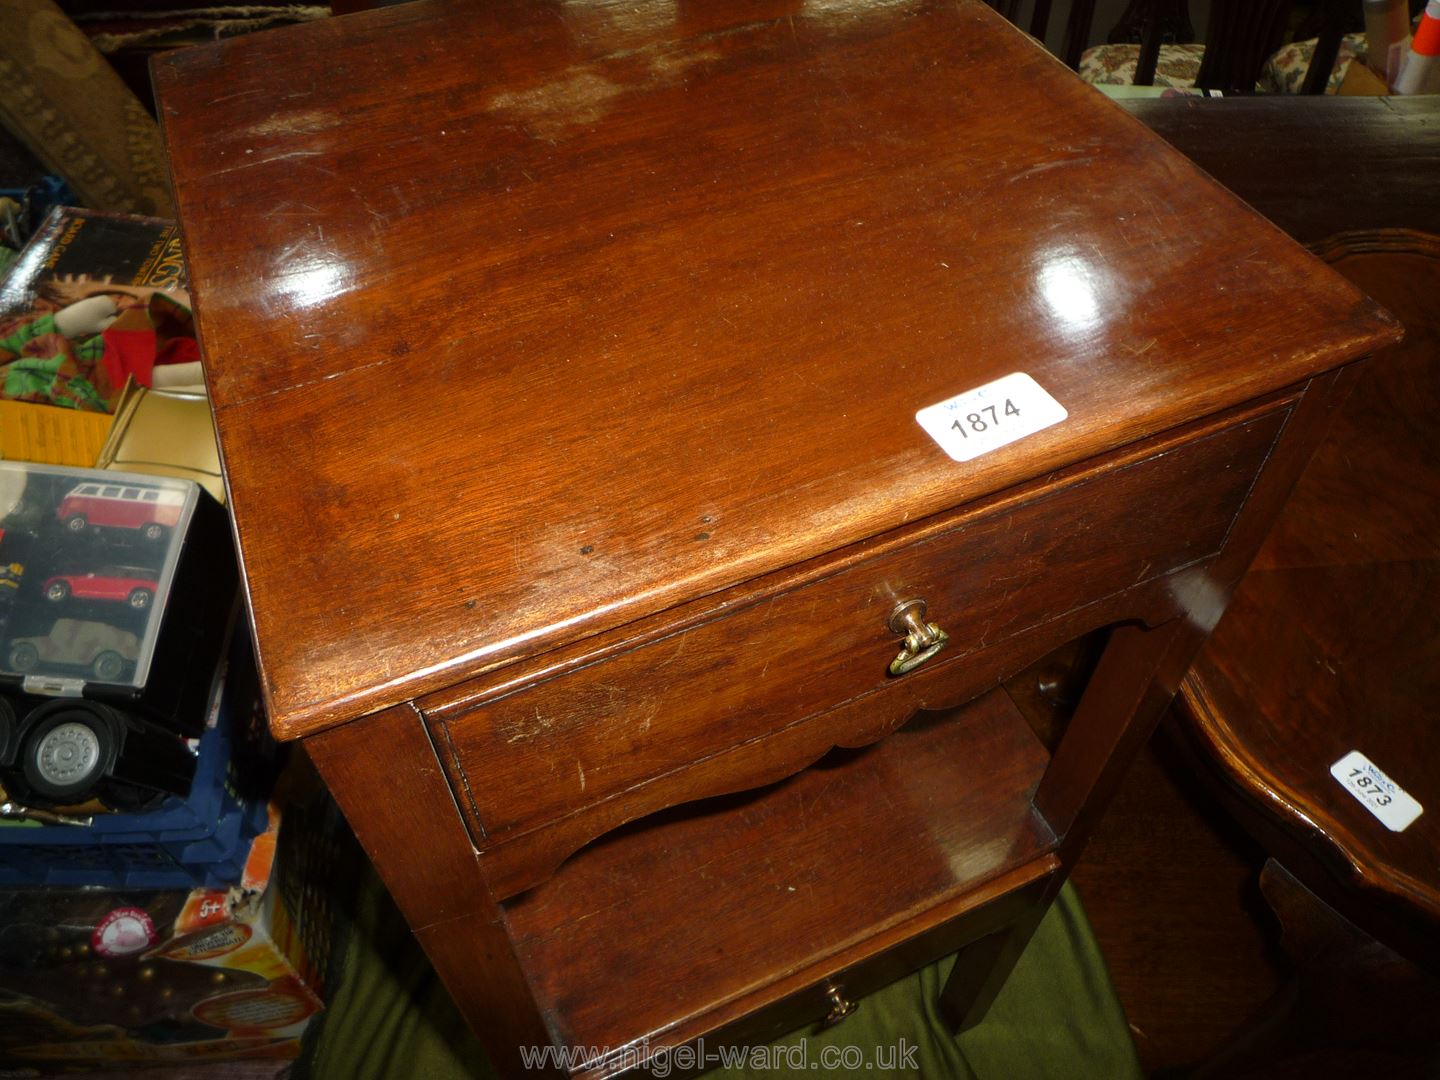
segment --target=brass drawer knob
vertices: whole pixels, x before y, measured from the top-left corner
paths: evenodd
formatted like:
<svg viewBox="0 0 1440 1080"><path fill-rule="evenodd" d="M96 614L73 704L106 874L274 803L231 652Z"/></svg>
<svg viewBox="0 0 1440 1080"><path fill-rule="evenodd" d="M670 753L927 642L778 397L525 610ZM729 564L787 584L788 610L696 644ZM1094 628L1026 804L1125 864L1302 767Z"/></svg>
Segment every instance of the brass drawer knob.
<svg viewBox="0 0 1440 1080"><path fill-rule="evenodd" d="M891 613L888 625L893 632L905 635L905 645L889 666L891 675L901 675L923 664L943 649L949 639L948 634L936 625L925 621L926 605L923 600L915 599L900 603Z"/></svg>
<svg viewBox="0 0 1440 1080"><path fill-rule="evenodd" d="M832 1026L854 1012L858 1007L856 1003L847 999L844 995L842 987L831 983L824 989L831 1008L821 1022L822 1027Z"/></svg>

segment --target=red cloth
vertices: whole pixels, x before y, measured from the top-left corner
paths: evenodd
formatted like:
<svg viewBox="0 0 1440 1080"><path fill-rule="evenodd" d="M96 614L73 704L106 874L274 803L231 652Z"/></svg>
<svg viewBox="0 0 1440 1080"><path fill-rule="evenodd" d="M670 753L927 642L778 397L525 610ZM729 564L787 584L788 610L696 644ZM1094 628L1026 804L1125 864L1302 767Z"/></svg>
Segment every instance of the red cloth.
<svg viewBox="0 0 1440 1080"><path fill-rule="evenodd" d="M112 328L103 331L104 350L102 361L111 385L117 387L123 386L127 375L132 376L139 385L149 387L152 383L152 373L156 357L156 336L153 329L141 330L119 330Z"/></svg>
<svg viewBox="0 0 1440 1080"><path fill-rule="evenodd" d="M144 309L133 309L124 313L112 326L102 332L104 348L102 362L113 387L123 387L127 376L133 377L137 384L149 388L153 383L154 366L196 361L200 359L198 345L193 335L193 322L188 311L158 292Z"/></svg>

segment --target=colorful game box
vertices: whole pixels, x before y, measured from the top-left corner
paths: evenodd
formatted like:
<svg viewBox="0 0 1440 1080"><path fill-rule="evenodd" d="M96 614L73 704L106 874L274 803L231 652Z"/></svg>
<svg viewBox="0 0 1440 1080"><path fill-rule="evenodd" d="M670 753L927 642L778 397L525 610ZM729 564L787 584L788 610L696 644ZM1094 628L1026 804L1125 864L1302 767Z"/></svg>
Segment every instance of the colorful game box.
<svg viewBox="0 0 1440 1080"><path fill-rule="evenodd" d="M33 236L0 285L0 317L34 309L37 304L60 308L102 287L176 290L186 288L187 280L177 223L169 220L56 206Z"/></svg>
<svg viewBox="0 0 1440 1080"><path fill-rule="evenodd" d="M329 962L332 890L316 885L322 867L333 862L345 831L318 819L335 812L318 791L301 802L285 801L286 823L281 823L280 799L271 804L269 828L253 841L241 881L232 887L175 890L0 889L0 1056L9 1076L92 1073L97 1067L250 1058L294 1058L309 1020L323 1008L323 975Z"/></svg>

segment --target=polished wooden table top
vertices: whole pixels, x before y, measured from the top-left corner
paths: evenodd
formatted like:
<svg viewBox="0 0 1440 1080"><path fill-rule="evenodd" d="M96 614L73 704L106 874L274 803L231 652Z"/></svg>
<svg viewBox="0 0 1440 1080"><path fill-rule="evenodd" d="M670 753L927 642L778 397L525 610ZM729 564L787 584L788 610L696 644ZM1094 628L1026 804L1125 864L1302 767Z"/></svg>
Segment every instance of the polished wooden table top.
<svg viewBox="0 0 1440 1080"><path fill-rule="evenodd" d="M978 2L800 6L776 2L677 6L656 0L558 5L491 0L408 5L169 54L155 68L273 728L282 736L305 734L816 556L1290 384L1362 354L1392 331L1374 306L1291 244ZM1028 372L1069 411L1067 421L963 465L949 459L914 421L915 411L1014 371Z"/></svg>

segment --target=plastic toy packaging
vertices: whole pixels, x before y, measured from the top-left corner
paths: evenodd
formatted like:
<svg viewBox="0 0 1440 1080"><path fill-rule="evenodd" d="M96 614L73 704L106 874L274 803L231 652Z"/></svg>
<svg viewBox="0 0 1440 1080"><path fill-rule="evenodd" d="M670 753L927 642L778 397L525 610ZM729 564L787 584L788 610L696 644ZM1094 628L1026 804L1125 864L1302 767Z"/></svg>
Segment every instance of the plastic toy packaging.
<svg viewBox="0 0 1440 1080"><path fill-rule="evenodd" d="M95 797L110 808L135 809L165 793L184 794L194 770L194 757L184 738L200 733L235 594L236 572L220 507L193 482L165 477L0 462L0 784L11 799L35 806L69 806Z"/></svg>

